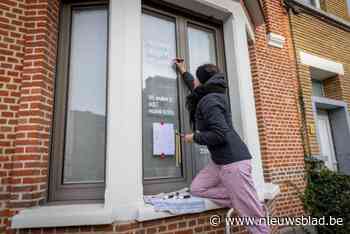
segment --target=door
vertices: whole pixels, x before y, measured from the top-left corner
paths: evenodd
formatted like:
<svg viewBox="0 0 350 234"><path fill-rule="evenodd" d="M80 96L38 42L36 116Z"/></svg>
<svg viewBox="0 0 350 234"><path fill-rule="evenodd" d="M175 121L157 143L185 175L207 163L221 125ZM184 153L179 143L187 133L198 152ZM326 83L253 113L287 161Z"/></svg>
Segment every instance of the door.
<svg viewBox="0 0 350 234"><path fill-rule="evenodd" d="M347 107L339 107L332 109L329 113L330 123L332 127L333 139L335 149L336 153L336 157L338 164L338 172L343 174L350 175L350 147L349 143L350 135L350 119L348 115Z"/></svg>
<svg viewBox="0 0 350 234"><path fill-rule="evenodd" d="M337 171L337 162L336 160L334 146L333 141L328 112L324 110L318 110L317 113L318 141L320 146L320 150L321 156L325 158L325 164L330 170Z"/></svg>
<svg viewBox="0 0 350 234"><path fill-rule="evenodd" d="M177 137L173 137L175 132L191 133L186 105L186 96L189 91L175 69L173 59L177 57L184 57L188 69L194 76L197 67L203 63L212 63L218 65L219 69L224 71L224 64L222 36L222 24L191 16L181 12L170 11L166 8L159 9L154 6L144 5L142 14L143 42L143 69L142 73L143 95L143 106L142 110L143 120L143 173L144 193L149 194L172 191L189 186L195 174L207 164L210 156L206 147L190 144L183 144ZM158 132L166 128L168 132L162 139L167 139L169 147L166 153L156 150L160 144L157 140Z"/></svg>

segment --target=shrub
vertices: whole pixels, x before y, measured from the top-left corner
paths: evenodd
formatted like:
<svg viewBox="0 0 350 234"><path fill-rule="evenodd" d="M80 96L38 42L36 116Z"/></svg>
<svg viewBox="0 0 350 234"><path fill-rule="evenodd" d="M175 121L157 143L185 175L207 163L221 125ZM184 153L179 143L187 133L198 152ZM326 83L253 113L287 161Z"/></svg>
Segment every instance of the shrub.
<svg viewBox="0 0 350 234"><path fill-rule="evenodd" d="M350 176L337 173L329 170L323 166L319 166L316 161L309 161L307 179L308 183L303 198L304 207L311 217L320 218L325 217L327 223L327 220L330 216L336 218L343 218L343 225L327 226L328 225L320 226L322 225L316 226L318 233L350 234Z"/></svg>

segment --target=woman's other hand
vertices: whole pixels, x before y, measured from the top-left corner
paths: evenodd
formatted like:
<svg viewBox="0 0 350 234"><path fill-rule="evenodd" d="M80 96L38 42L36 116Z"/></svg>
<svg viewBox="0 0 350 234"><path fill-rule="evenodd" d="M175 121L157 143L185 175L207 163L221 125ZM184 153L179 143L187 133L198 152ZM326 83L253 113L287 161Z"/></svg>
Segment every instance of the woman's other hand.
<svg viewBox="0 0 350 234"><path fill-rule="evenodd" d="M179 71L181 75L185 73L186 71L186 65L184 61L185 60L181 58L178 58L174 59L174 62L178 71Z"/></svg>

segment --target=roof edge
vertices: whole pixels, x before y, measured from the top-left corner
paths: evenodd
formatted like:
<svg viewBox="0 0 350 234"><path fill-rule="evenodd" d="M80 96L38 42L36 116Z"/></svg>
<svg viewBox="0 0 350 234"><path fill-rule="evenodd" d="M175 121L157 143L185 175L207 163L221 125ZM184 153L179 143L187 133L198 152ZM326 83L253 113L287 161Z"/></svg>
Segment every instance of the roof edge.
<svg viewBox="0 0 350 234"><path fill-rule="evenodd" d="M245 0L240 2L243 4L247 10L250 17L255 26L259 26L265 23L266 21L265 15L263 10L263 6L261 0Z"/></svg>
<svg viewBox="0 0 350 234"><path fill-rule="evenodd" d="M303 12L319 18L319 19L344 30L350 32L350 23L343 19L317 8L307 4L304 2L300 0L284 0L285 6L287 9L291 9L294 14L298 14L301 12Z"/></svg>

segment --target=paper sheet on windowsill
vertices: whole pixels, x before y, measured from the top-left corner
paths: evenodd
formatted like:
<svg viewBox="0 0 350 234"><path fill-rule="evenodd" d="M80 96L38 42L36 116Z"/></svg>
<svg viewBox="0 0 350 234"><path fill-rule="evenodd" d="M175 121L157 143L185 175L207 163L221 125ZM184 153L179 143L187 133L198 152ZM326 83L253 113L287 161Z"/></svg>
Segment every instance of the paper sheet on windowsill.
<svg viewBox="0 0 350 234"><path fill-rule="evenodd" d="M192 196L190 198L182 199L177 199L176 197L164 199L164 196L168 195L165 193L159 193L161 194L153 195L148 195L144 196L144 199L145 203L150 204L154 207L155 211L162 211L169 212L172 214L177 214L195 213L202 212L206 210L205 200L203 198ZM190 195L187 188L181 190L170 193L173 194L179 192L180 195Z"/></svg>

